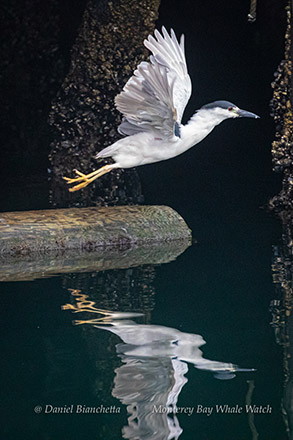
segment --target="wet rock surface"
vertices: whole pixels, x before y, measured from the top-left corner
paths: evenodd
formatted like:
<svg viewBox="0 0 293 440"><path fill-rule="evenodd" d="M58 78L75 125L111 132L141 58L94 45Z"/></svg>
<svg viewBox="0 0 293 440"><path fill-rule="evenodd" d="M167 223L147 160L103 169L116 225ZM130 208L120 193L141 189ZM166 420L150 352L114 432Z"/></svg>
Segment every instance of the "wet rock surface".
<svg viewBox="0 0 293 440"><path fill-rule="evenodd" d="M117 172L115 176L108 176L96 183L97 191L93 187L73 196L69 194L61 175L72 175L73 167L89 171L99 166L92 158L93 154L118 139L117 130L121 116L114 108L114 96L119 93L139 62L148 56L143 46L143 39L153 31L158 14L159 0L147 0L139 3L132 0L79 0L73 3L68 0L49 0L45 3L35 0L25 0L21 2L4 0L1 10L1 54L2 68L0 74L1 102L1 161L4 165L3 176L11 182L43 182L47 185L47 168L52 184L52 204L58 206L84 206L90 204L138 203L142 200L140 183L135 171ZM47 159L51 150L51 165Z"/></svg>
<svg viewBox="0 0 293 440"><path fill-rule="evenodd" d="M276 138L272 145L272 154L274 171L283 173L282 188L279 194L272 198L270 202L270 207L280 213L282 210L291 211L293 217L293 116L292 111L293 97L292 62L291 47L292 31L291 27L292 23L291 9L287 8L287 26L285 38L285 57L280 64L276 73L274 82L272 83L273 93L273 98L271 103L272 115L276 123Z"/></svg>
<svg viewBox="0 0 293 440"><path fill-rule="evenodd" d="M84 13L76 41L72 49L70 70L52 107L50 122L53 129L55 140L51 143L52 187L52 202L54 206L70 206L105 205L137 203L142 202L142 196L139 178L135 170L118 171L110 173L83 190L73 194L68 193L68 188L61 176L72 176L75 168L87 174L107 162L98 163L93 157L97 152L116 141L120 137L116 130L122 118L114 106L114 98L121 90L139 62L148 57L142 41L153 31L158 14L159 0L147 0L143 2L137 2L133 0L99 1L89 0Z"/></svg>

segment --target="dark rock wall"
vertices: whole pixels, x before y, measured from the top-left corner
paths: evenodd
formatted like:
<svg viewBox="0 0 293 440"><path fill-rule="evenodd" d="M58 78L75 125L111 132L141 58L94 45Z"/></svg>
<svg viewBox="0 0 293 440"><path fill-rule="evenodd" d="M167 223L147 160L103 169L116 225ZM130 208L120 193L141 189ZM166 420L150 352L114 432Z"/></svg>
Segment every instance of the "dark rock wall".
<svg viewBox="0 0 293 440"><path fill-rule="evenodd" d="M137 203L142 201L142 197L139 179L135 170L117 171L105 176L80 192L70 194L67 187L61 176L72 176L74 167L88 173L102 165L93 159L93 155L119 138L117 129L122 116L114 109L114 97L119 93L139 62L148 56L142 42L153 30L158 14L159 0L147 0L140 2L132 0L117 0L112 2L89 0L83 16L78 35L72 50L70 70L52 107L50 122L54 130L54 140L51 145L52 183L52 202L56 206L99 204L116 204Z"/></svg>
<svg viewBox="0 0 293 440"><path fill-rule="evenodd" d="M290 6L287 9L287 26L285 38L285 51L284 60L282 60L275 75L275 79L272 84L273 90L273 97L271 105L272 109L272 114L276 123L276 138L272 145L272 155L274 170L283 174L282 184L282 188L279 194L274 197L270 202L271 207L277 211L288 210L292 212L293 206L293 122L292 105L293 101L292 74L292 46L291 42L292 38L292 12Z"/></svg>
<svg viewBox="0 0 293 440"><path fill-rule="evenodd" d="M132 0L73 0L49 0L44 3L39 0L4 0L1 7L1 64L0 79L1 99L0 103L1 119L0 125L1 135L0 157L2 166L2 176L11 183L19 185L21 181L47 184L47 168L51 168L53 194L52 201L57 206L138 202L142 200L139 178L134 170L103 178L103 183L70 196L61 175L71 175L74 167L88 171L97 167L91 156L97 151L117 139L117 126L121 118L114 109L114 97L120 91L138 63L148 56L142 44L144 38L153 31L158 12L159 0L147 0L140 2ZM51 165L47 159L51 149ZM48 123L50 113L51 129Z"/></svg>

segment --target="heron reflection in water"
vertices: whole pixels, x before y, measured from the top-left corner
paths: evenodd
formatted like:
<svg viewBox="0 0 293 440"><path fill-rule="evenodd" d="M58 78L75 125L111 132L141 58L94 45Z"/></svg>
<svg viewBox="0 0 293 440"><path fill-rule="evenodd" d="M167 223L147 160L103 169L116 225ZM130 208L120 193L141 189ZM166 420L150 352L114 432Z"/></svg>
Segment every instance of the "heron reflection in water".
<svg viewBox="0 0 293 440"><path fill-rule="evenodd" d="M126 405L129 416L128 425L123 428L123 438L149 440L178 439L182 431L176 414L178 410L177 403L181 390L188 380L185 376L188 371L188 365L191 364L198 369L212 372L215 378L223 380L233 379L237 372L250 372L254 369L240 369L234 364L205 359L200 347L206 343L200 335L183 332L176 329L158 325L139 324L129 318L137 318L143 314L128 312L117 312L96 308L93 301L88 301L88 297L77 291L71 291L76 298L76 305L68 304L63 309L71 309L74 313L87 312L94 313L100 317L87 320L77 320L73 322L77 325L90 325L98 329L110 332L118 336L122 341L116 345L116 351L122 362L121 366L115 369L114 385L112 395Z"/></svg>

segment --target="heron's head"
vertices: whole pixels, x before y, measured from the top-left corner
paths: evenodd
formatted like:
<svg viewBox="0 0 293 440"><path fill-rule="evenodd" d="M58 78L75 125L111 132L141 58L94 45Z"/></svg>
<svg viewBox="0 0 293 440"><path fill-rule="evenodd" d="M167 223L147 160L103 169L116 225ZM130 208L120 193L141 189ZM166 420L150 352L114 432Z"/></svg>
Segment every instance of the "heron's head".
<svg viewBox="0 0 293 440"><path fill-rule="evenodd" d="M216 101L201 107L200 111L201 110L205 110L209 112L210 112L211 117L213 114L215 118L220 118L224 119L241 117L254 118L259 118L259 116L255 114L245 110L240 109L234 104L230 102L226 101Z"/></svg>

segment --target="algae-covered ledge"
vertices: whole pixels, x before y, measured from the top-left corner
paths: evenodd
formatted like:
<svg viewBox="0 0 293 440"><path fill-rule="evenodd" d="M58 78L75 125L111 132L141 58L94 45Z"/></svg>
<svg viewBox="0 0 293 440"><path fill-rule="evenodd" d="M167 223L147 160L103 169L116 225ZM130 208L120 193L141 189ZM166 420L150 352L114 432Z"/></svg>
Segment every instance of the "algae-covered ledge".
<svg viewBox="0 0 293 440"><path fill-rule="evenodd" d="M154 243L191 239L191 231L181 216L171 208L166 206L117 206L113 207L103 207L79 208L17 212L0 213L0 244L1 254L19 255L34 252L44 252L56 249L58 250L75 249L92 251L98 248L115 247L128 247L134 244L141 244Z"/></svg>

